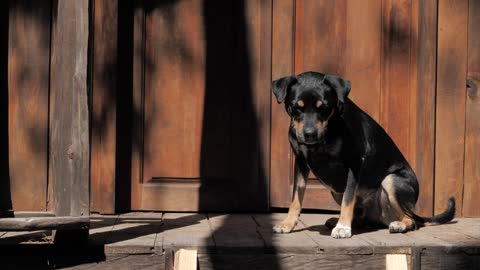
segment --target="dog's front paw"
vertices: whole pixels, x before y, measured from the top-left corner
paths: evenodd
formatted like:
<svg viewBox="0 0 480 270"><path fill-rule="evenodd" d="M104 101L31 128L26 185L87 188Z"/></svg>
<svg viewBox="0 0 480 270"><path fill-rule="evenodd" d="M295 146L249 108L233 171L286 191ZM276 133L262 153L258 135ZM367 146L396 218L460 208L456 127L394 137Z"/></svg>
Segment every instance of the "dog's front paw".
<svg viewBox="0 0 480 270"><path fill-rule="evenodd" d="M394 221L389 224L389 232L392 233L402 233L407 232L407 228L406 224L400 221Z"/></svg>
<svg viewBox="0 0 480 270"><path fill-rule="evenodd" d="M352 235L351 231L351 227L342 225L343 224L337 224L333 230L332 229L331 235L332 237L337 239L342 238L350 238Z"/></svg>
<svg viewBox="0 0 480 270"><path fill-rule="evenodd" d="M297 222L285 220L285 221L282 222L278 224L273 227L273 232L276 233L290 233L293 229L295 226Z"/></svg>

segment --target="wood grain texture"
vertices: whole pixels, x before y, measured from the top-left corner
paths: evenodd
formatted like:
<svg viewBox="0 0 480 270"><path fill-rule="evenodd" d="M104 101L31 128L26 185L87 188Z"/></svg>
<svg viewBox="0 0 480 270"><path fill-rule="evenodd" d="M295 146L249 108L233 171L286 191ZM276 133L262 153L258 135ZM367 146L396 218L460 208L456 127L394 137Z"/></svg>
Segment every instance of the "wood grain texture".
<svg viewBox="0 0 480 270"><path fill-rule="evenodd" d="M419 184L420 192L416 207L417 213L424 216L429 216L433 214L434 176L434 163L435 155L434 151L435 143L435 94L436 72L437 25L437 14L438 8L436 0L431 0L427 1L412 1L412 8L412 48L411 75L412 75L410 111L412 112L410 116L409 149L409 161L417 176Z"/></svg>
<svg viewBox="0 0 480 270"><path fill-rule="evenodd" d="M46 210L46 204L48 142L48 103L49 81L50 32L51 4L47 1L10 1L9 18L8 61L8 140L10 185L12 206L14 210Z"/></svg>
<svg viewBox="0 0 480 270"><path fill-rule="evenodd" d="M408 160L409 143L408 138L410 114L410 89L411 85L410 80L411 34L411 2L407 0L398 1L386 0L382 6L383 41L381 97L381 106L380 123L404 155Z"/></svg>
<svg viewBox="0 0 480 270"><path fill-rule="evenodd" d="M118 1L112 1L96 0L94 3L93 52L92 95L92 121L91 126L92 130L91 141L91 210L103 213L115 213L115 184L116 176L115 172L116 146L116 120L117 104L116 100L117 92L117 60L118 50L117 46L118 16Z"/></svg>
<svg viewBox="0 0 480 270"><path fill-rule="evenodd" d="M379 0L365 2L352 0L347 0L346 53L345 59L346 63L345 77L351 81L352 85L352 90L349 95L350 99L366 112L374 119L378 122L380 118L381 79L382 27L382 2Z"/></svg>
<svg viewBox="0 0 480 270"><path fill-rule="evenodd" d="M478 26L480 25L480 2L471 0L469 4L468 35L468 43L467 90L466 105L465 151L463 199L463 215L467 217L480 217L479 199L477 196L480 192L480 92L478 88L480 87L480 30Z"/></svg>
<svg viewBox="0 0 480 270"><path fill-rule="evenodd" d="M290 179L292 174L291 169L291 163L292 155L288 138L289 118L285 110L284 104L277 104L276 98L272 98L271 107L271 150L270 185L270 206L275 207L289 207L291 200L291 194ZM294 71L293 63L294 59L294 0L283 0L281 1L273 1L272 18L272 81L285 76L293 75Z"/></svg>
<svg viewBox="0 0 480 270"><path fill-rule="evenodd" d="M88 0L71 1L59 0L54 3L53 8L52 42L50 92L50 140L49 179L53 186L54 211L58 217L67 215L78 216L89 214L89 174L90 170L89 127L89 120L87 74L87 54L89 30Z"/></svg>
<svg viewBox="0 0 480 270"><path fill-rule="evenodd" d="M295 74L301 73L307 71L314 71L342 76L345 76L346 72L347 20L347 2L343 0L341 1L309 1L299 0L295 2L294 57L294 68ZM319 185L312 180L307 187L304 203L304 208L338 209L338 205L334 201L327 189ZM289 194L293 184L293 176L290 176ZM314 175L310 173L309 179L315 179ZM294 164L292 159L290 166Z"/></svg>
<svg viewBox="0 0 480 270"><path fill-rule="evenodd" d="M262 14L271 14L271 2L223 2L219 5L206 1L166 3L149 2L145 8L145 58L144 139L143 190L151 198L155 189L163 195L162 190L182 187L182 178L185 184L182 192L195 195L179 208L193 210L231 207L235 212L247 209L267 209L267 189L270 159L270 112L271 92L264 89L269 89L271 70L270 50L271 44L271 18ZM161 210L161 200L168 209L175 206L164 198L151 201L142 193L142 208L153 206L155 210ZM173 188L168 179L178 179ZM222 205L222 201L235 202ZM190 185L196 180L197 185Z"/></svg>
<svg viewBox="0 0 480 270"><path fill-rule="evenodd" d="M438 45L437 68L437 93L436 116L436 138L435 151L436 155L435 168L435 196L434 213L444 212L449 196L455 196L457 204L457 216L461 216L463 207L463 183L465 120L465 109L466 87L465 75L467 74L467 40L468 18L468 1L464 0L456 1L440 1L438 5Z"/></svg>
<svg viewBox="0 0 480 270"><path fill-rule="evenodd" d="M200 254L198 257L200 269L263 269L267 270L274 269L302 269L302 270L317 269L385 269L385 255L362 256L334 255L315 255L293 254L267 254L225 255L217 254L207 255Z"/></svg>
<svg viewBox="0 0 480 270"><path fill-rule="evenodd" d="M56 229L54 230L67 229L88 229L89 225L89 217L33 217L31 218L6 218L0 219L0 231L24 231L45 230L49 230Z"/></svg>
<svg viewBox="0 0 480 270"><path fill-rule="evenodd" d="M144 103L145 71L145 9L141 6L136 6L134 10L134 15L133 36L134 40L133 49L133 85L132 89L133 93L132 97L133 99L132 134L131 181L131 209L140 209L141 195L142 197L141 184L143 181L143 145L144 123Z"/></svg>

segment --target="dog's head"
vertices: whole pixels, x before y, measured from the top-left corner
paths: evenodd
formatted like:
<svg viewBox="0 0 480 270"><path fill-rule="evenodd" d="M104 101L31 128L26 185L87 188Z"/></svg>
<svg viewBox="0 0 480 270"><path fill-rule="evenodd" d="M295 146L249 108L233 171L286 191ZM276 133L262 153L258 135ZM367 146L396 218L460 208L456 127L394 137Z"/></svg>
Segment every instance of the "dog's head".
<svg viewBox="0 0 480 270"><path fill-rule="evenodd" d="M344 79L336 76L322 74L315 72L306 72L295 76L289 76L281 78L272 82L272 90L277 99L278 103L284 102L286 110L291 118L291 126L295 131L297 139L300 144L313 145L321 141L326 130L330 119L335 115L343 111L343 105L351 87L350 81Z"/></svg>

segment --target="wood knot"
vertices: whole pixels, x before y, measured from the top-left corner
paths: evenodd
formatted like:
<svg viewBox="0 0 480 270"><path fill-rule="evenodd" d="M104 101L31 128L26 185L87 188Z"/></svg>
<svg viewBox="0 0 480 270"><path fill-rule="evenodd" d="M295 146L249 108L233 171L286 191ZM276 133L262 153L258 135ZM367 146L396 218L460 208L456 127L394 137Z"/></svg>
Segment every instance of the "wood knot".
<svg viewBox="0 0 480 270"><path fill-rule="evenodd" d="M74 156L74 152L72 148L70 146L69 149L67 151L67 155L69 159L73 159Z"/></svg>
<svg viewBox="0 0 480 270"><path fill-rule="evenodd" d="M474 80L471 79L467 79L467 83L466 86L467 90L467 94L470 96L474 96L477 95L478 89L477 85Z"/></svg>

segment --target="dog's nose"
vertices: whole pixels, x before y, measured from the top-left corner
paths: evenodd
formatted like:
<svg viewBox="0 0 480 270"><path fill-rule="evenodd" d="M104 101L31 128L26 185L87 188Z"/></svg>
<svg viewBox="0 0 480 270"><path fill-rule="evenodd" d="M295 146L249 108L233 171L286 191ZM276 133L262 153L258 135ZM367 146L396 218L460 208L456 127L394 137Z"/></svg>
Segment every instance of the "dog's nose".
<svg viewBox="0 0 480 270"><path fill-rule="evenodd" d="M304 131L304 136L306 141L311 141L316 139L316 132L314 128L305 128Z"/></svg>

